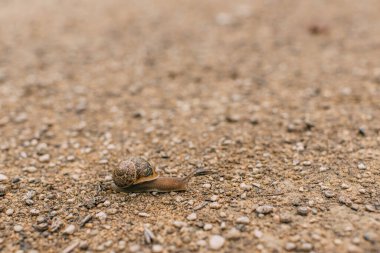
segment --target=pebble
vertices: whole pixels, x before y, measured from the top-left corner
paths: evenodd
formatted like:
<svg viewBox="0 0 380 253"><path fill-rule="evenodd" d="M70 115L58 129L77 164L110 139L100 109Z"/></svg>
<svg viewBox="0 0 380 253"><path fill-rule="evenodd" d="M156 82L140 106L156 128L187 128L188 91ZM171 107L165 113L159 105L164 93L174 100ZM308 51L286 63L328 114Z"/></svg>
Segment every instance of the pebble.
<svg viewBox="0 0 380 253"><path fill-rule="evenodd" d="M100 212L96 214L96 217L100 220L102 221L106 219L107 218L107 214L103 212Z"/></svg>
<svg viewBox="0 0 380 253"><path fill-rule="evenodd" d="M219 235L212 235L210 238L209 243L210 249L214 250L218 250L222 248L225 242L225 238Z"/></svg>
<svg viewBox="0 0 380 253"><path fill-rule="evenodd" d="M366 232L363 237L366 241L368 241L372 243L375 243L377 235L373 232L369 231L370 232Z"/></svg>
<svg viewBox="0 0 380 253"><path fill-rule="evenodd" d="M175 227L180 228L187 226L187 223L180 221L174 221L173 224Z"/></svg>
<svg viewBox="0 0 380 253"><path fill-rule="evenodd" d="M291 218L290 214L286 214L288 213L284 214L280 214L280 222L283 223L291 223L292 221L292 216Z"/></svg>
<svg viewBox="0 0 380 253"><path fill-rule="evenodd" d="M226 235L227 239L233 240L241 238L241 233L238 229L234 228L231 228L227 233Z"/></svg>
<svg viewBox="0 0 380 253"><path fill-rule="evenodd" d="M75 248L79 245L79 241L75 241L73 242L62 251L62 253L69 253L75 250Z"/></svg>
<svg viewBox="0 0 380 253"><path fill-rule="evenodd" d="M357 167L359 168L357 169L363 170L367 169L367 167L364 163L360 162Z"/></svg>
<svg viewBox="0 0 380 253"><path fill-rule="evenodd" d="M154 244L152 247L152 252L157 253L162 252L163 251L163 247L162 246L158 244Z"/></svg>
<svg viewBox="0 0 380 253"><path fill-rule="evenodd" d="M69 225L64 229L63 234L70 235L74 233L76 229L75 225L71 224Z"/></svg>
<svg viewBox="0 0 380 253"><path fill-rule="evenodd" d="M236 223L241 224L248 224L250 223L250 219L246 216L242 216L242 217L237 218Z"/></svg>
<svg viewBox="0 0 380 253"><path fill-rule="evenodd" d="M33 166L29 166L24 168L21 170L28 173L33 173L37 171L37 168Z"/></svg>
<svg viewBox="0 0 380 253"><path fill-rule="evenodd" d="M203 184L203 188L208 189L212 188L211 187L211 184L207 183L205 184Z"/></svg>
<svg viewBox="0 0 380 253"><path fill-rule="evenodd" d="M6 175L2 174L0 174L0 182L7 181L8 181L8 177Z"/></svg>
<svg viewBox="0 0 380 253"><path fill-rule="evenodd" d="M133 244L129 246L129 251L132 252L139 252L140 250L140 245L136 244Z"/></svg>
<svg viewBox="0 0 380 253"><path fill-rule="evenodd" d="M290 251L297 249L296 248L296 244L291 242L287 242L289 243L286 243L285 248L285 250Z"/></svg>
<svg viewBox="0 0 380 253"><path fill-rule="evenodd" d="M17 232L19 232L23 230L23 227L20 225L15 225L14 227L14 231Z"/></svg>
<svg viewBox="0 0 380 253"><path fill-rule="evenodd" d="M14 211L14 209L10 208L6 210L6 215L11 216L13 215Z"/></svg>
<svg viewBox="0 0 380 253"><path fill-rule="evenodd" d="M273 206L267 205L262 205L264 206L260 206L256 208L256 213L261 214L268 214L273 212Z"/></svg>
<svg viewBox="0 0 380 253"><path fill-rule="evenodd" d="M313 245L309 243L304 243L300 246L299 250L301 251L305 251L308 252L312 250L313 249Z"/></svg>
<svg viewBox="0 0 380 253"><path fill-rule="evenodd" d="M80 241L79 246L80 249L83 250L87 250L89 247L89 245L87 241Z"/></svg>
<svg viewBox="0 0 380 253"><path fill-rule="evenodd" d="M320 172L324 172L329 170L329 167L325 166L321 166L319 169Z"/></svg>
<svg viewBox="0 0 380 253"><path fill-rule="evenodd" d="M264 235L263 234L260 230L256 229L255 228L254 233L254 234L256 238L260 238Z"/></svg>
<svg viewBox="0 0 380 253"><path fill-rule="evenodd" d="M197 214L196 213L192 213L187 216L187 220L192 221L196 220L197 218Z"/></svg>
<svg viewBox="0 0 380 253"><path fill-rule="evenodd" d="M45 162L49 162L50 160L50 155L49 154L45 154L39 157L39 161L45 163Z"/></svg>
<svg viewBox="0 0 380 253"><path fill-rule="evenodd" d="M213 225L209 223L206 223L203 227L204 230L207 231L211 230L213 227Z"/></svg>
<svg viewBox="0 0 380 253"><path fill-rule="evenodd" d="M0 198L1 196L5 196L5 195L7 192L7 187L4 185L0 185Z"/></svg>
<svg viewBox="0 0 380 253"><path fill-rule="evenodd" d="M40 210L34 208L30 210L30 214L33 216L38 216L40 212L38 211Z"/></svg>
<svg viewBox="0 0 380 253"><path fill-rule="evenodd" d="M297 208L297 214L304 216L306 216L308 214L309 210L307 207L301 207Z"/></svg>
<svg viewBox="0 0 380 253"><path fill-rule="evenodd" d="M220 209L221 207L221 206L218 202L214 202L209 205L211 207L209 208L216 209Z"/></svg>
<svg viewBox="0 0 380 253"><path fill-rule="evenodd" d="M325 197L330 198L331 198L335 196L335 193L331 191L328 190L324 192Z"/></svg>
<svg viewBox="0 0 380 253"><path fill-rule="evenodd" d="M248 185L244 183L241 183L240 186L241 189L245 191L248 191L252 189L252 186Z"/></svg>
<svg viewBox="0 0 380 253"><path fill-rule="evenodd" d="M214 202L218 200L219 196L217 195L212 195L210 198L211 201Z"/></svg>
<svg viewBox="0 0 380 253"><path fill-rule="evenodd" d="M365 206L365 210L369 212L375 212L376 210L375 206L369 204Z"/></svg>
<svg viewBox="0 0 380 253"><path fill-rule="evenodd" d="M138 212L138 216L143 217L150 217L150 215L149 214L144 212L140 212L139 214Z"/></svg>

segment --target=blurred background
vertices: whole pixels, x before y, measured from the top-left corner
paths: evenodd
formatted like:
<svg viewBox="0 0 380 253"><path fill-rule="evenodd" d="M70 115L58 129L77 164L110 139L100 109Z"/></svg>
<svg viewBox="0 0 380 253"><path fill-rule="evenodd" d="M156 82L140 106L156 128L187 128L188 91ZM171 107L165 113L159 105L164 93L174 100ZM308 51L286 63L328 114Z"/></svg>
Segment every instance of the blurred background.
<svg viewBox="0 0 380 253"><path fill-rule="evenodd" d="M64 249L77 238L85 241L89 249L123 251L123 246L148 252L154 249L142 238L142 224L149 223L163 252L176 252L175 248L185 250L205 250L213 247L208 241L209 234L220 234L228 239L227 231L235 227L241 233L237 241L226 241L222 247L227 253L255 248L267 252L282 249L327 252L357 252L379 249L378 235L372 233L378 224L373 211L379 209L380 53L380 1L321 0L315 1L273 0L251 1L190 1L54 0L0 0L0 167L0 181L5 197L0 198L1 210L19 210L0 219L0 251L31 250L47 252L52 242L56 248ZM121 158L130 155L147 157L163 175L184 175L196 166L204 166L218 172L208 183L197 179L191 192L180 195L160 195L152 200L150 195L124 196L100 191L99 182L110 180L110 171ZM182 230L171 227L172 220L185 220L189 210L212 197L221 204L214 209L203 209L198 212L198 221L212 223L211 230L192 224ZM258 219L252 211L259 204L273 205L282 212L290 212L295 218L291 226L272 222L278 217ZM52 228L52 209L65 227L80 220L89 213L95 216L90 225L66 237ZM38 215L49 217L43 237L33 229ZM320 194L327 189L352 198L346 207L335 194L333 198ZM254 220L259 233L250 225L236 225L235 219L243 214ZM301 205L318 211L312 216L296 216L295 208ZM24 195L30 190L37 192L36 203L31 207L24 204ZM23 226L24 236L12 230L17 223ZM31 218L30 208L38 209L39 213ZM136 215L141 212L151 214L149 218ZM96 199L94 206L85 204L90 199ZM286 195L266 197L262 193ZM358 212L348 208L356 203ZM241 188L242 183L256 187ZM102 212L109 215L104 223Z"/></svg>

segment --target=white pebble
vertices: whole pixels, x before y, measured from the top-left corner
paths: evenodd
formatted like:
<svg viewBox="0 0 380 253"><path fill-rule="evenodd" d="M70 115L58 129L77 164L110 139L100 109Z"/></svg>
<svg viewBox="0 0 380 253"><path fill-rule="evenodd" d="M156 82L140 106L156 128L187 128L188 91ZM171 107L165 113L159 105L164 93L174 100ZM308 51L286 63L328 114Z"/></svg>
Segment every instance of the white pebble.
<svg viewBox="0 0 380 253"><path fill-rule="evenodd" d="M163 247L162 246L158 244L154 244L152 247L152 252L158 253L163 251Z"/></svg>
<svg viewBox="0 0 380 253"><path fill-rule="evenodd" d="M358 164L358 169L363 170L367 169L367 166L363 163L362 162Z"/></svg>
<svg viewBox="0 0 380 253"><path fill-rule="evenodd" d="M188 225L184 222L180 221L174 221L173 224L175 227L180 228L187 226Z"/></svg>
<svg viewBox="0 0 380 253"><path fill-rule="evenodd" d="M48 154L47 154L40 156L39 159L40 162L48 162L50 159L50 155Z"/></svg>
<svg viewBox="0 0 380 253"><path fill-rule="evenodd" d="M149 214L144 212L140 212L139 214L138 212L138 216L143 217L150 217L150 215Z"/></svg>
<svg viewBox="0 0 380 253"><path fill-rule="evenodd" d="M196 213L192 213L187 216L187 220L192 221L196 220L197 218L197 214Z"/></svg>
<svg viewBox="0 0 380 253"><path fill-rule="evenodd" d="M242 217L237 218L236 223L241 224L248 224L250 223L250 219L246 216L242 216Z"/></svg>
<svg viewBox="0 0 380 253"><path fill-rule="evenodd" d="M218 250L222 248L225 242L225 240L222 236L218 235L214 235L212 236L211 236L209 241L209 245L212 250Z"/></svg>
<svg viewBox="0 0 380 253"><path fill-rule="evenodd" d="M6 175L2 174L0 174L0 182L7 181L8 179L8 177Z"/></svg>
<svg viewBox="0 0 380 253"><path fill-rule="evenodd" d="M71 224L67 226L63 232L63 234L70 235L74 233L76 228L75 229L75 225Z"/></svg>
<svg viewBox="0 0 380 253"><path fill-rule="evenodd" d="M17 232L19 232L23 230L23 227L20 225L15 225L14 227L14 231Z"/></svg>
<svg viewBox="0 0 380 253"><path fill-rule="evenodd" d="M207 183L205 184L203 184L203 188L210 189L211 188L211 184Z"/></svg>
<svg viewBox="0 0 380 253"><path fill-rule="evenodd" d="M211 230L213 227L213 225L209 223L206 223L203 227L204 230L207 231Z"/></svg>
<svg viewBox="0 0 380 253"><path fill-rule="evenodd" d="M105 220L107 218L107 214L103 212L100 212L96 214L96 217L100 220Z"/></svg>

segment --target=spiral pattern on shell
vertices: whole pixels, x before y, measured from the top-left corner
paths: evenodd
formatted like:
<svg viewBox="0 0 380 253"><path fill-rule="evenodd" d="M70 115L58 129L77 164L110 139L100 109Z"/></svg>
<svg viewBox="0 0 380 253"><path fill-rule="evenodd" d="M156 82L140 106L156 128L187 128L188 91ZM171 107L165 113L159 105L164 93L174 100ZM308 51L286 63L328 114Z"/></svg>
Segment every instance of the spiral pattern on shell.
<svg viewBox="0 0 380 253"><path fill-rule="evenodd" d="M114 183L118 186L124 188L139 183L156 179L158 176L157 174L148 161L140 157L133 157L123 161L113 170L112 175Z"/></svg>

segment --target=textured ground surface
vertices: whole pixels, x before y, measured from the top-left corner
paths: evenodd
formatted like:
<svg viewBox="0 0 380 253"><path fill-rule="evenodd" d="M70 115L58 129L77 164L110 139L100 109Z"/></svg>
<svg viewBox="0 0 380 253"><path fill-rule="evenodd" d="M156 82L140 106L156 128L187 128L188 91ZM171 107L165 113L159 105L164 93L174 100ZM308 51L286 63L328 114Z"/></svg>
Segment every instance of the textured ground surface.
<svg viewBox="0 0 380 253"><path fill-rule="evenodd" d="M256 1L248 2L226 1L89 1L19 1L1 0L0 8L0 252L122 252L126 251L145 252L205 252L217 247L223 252L380 252L380 14L380 2L375 0L355 1ZM147 157L162 175L184 176L199 165L213 170L215 174L194 179L188 192L173 194L118 194L109 189L110 171L122 158L130 155ZM144 231L154 235L153 242L144 238Z"/></svg>

